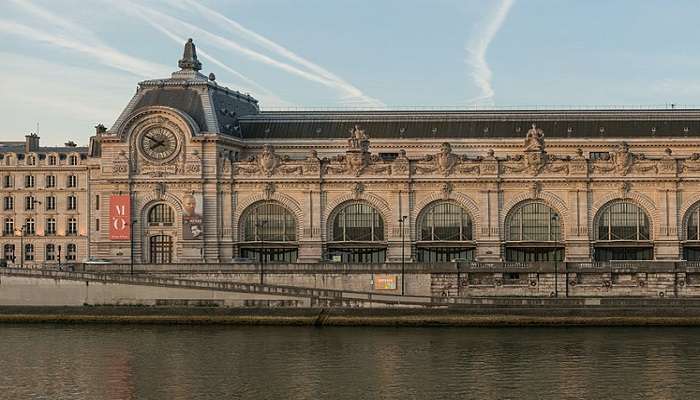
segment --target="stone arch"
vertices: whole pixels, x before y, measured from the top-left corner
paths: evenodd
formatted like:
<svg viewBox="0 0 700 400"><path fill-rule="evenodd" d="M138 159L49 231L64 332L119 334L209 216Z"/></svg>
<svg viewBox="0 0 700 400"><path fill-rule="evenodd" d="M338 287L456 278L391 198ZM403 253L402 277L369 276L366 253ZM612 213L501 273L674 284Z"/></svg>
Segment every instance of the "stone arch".
<svg viewBox="0 0 700 400"><path fill-rule="evenodd" d="M346 203L354 201L365 202L375 208L382 216L385 229L385 240L388 240L394 227L390 205L383 199L373 194L362 192L357 195L353 193L340 196L327 205L324 211L323 219L325 226L323 232L323 240L326 241L331 237L330 230L332 230L332 220L339 210L340 206Z"/></svg>
<svg viewBox="0 0 700 400"><path fill-rule="evenodd" d="M423 199L412 208L410 218L411 226L414 233L412 236L418 238L416 233L418 218L425 209L433 203L440 201L452 201L458 204L467 210L472 218L473 231L473 240L476 240L478 235L481 231L481 224L479 208L475 202L467 195L459 192L452 192L446 196L440 192L436 192Z"/></svg>
<svg viewBox="0 0 700 400"><path fill-rule="evenodd" d="M522 193L515 196L503 207L499 217L499 224L501 235L501 240L505 240L505 235L506 231L505 227L506 217L518 206L522 203L529 201L540 201L553 209L559 213L561 226L562 240L566 240L567 232L566 230L568 222L568 209L564 201L556 195L550 192L543 192L534 197L529 193Z"/></svg>
<svg viewBox="0 0 700 400"><path fill-rule="evenodd" d="M182 215L183 207L181 200L171 193L164 193L160 195L156 193L152 192L139 199L135 203L134 208L136 209L135 213L138 217L135 224L133 233L134 237L134 248L135 253L140 255L142 261L145 262L149 261L147 249L149 245L149 237L146 233L150 230L147 221L148 213L153 206L160 203L166 204L174 208L175 212L175 220L171 229L175 233L172 238L173 242L173 261L177 261L181 255L180 242L182 238L182 219L177 216Z"/></svg>
<svg viewBox="0 0 700 400"><path fill-rule="evenodd" d="M682 240L687 240L687 225L689 217L689 212L697 206L700 206L700 193L696 193L689 197L689 199L684 202L680 208L678 214L679 218L681 218L679 226L680 231L679 238Z"/></svg>
<svg viewBox="0 0 700 400"><path fill-rule="evenodd" d="M620 196L619 192L613 192L607 194L594 203L591 212L589 223L589 240L595 240L596 223L601 210L610 203L616 201L629 201L639 206L646 214L649 218L651 226L650 227L650 240L654 240L656 236L655 230L658 225L658 220L657 209L652 199L645 195L638 192L631 192L626 195L628 196Z"/></svg>
<svg viewBox="0 0 700 400"><path fill-rule="evenodd" d="M118 127L117 132L120 138L125 141L132 141L132 133L140 131L140 128L144 122L160 118L169 120L177 125L185 125L180 127L185 135L187 140L190 140L200 132L200 128L195 120L185 113L172 107L162 106L148 106L134 113Z"/></svg>
<svg viewBox="0 0 700 400"><path fill-rule="evenodd" d="M297 222L297 241L301 241L303 233L304 215L300 205L297 201L288 195L275 192L268 196L264 193L257 193L250 196L237 204L233 218L235 222L233 229L233 237L239 239L241 234L240 226L243 223L242 218L247 209L254 204L263 201L274 201L279 203L295 215Z"/></svg>

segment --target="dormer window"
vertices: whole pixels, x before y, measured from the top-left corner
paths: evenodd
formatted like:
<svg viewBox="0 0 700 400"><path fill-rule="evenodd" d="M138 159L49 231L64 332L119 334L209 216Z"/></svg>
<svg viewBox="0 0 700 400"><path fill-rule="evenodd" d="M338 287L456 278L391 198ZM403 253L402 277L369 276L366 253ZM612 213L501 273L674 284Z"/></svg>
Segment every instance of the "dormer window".
<svg viewBox="0 0 700 400"><path fill-rule="evenodd" d="M48 165L53 166L57 165L57 157L54 155L50 155L48 158Z"/></svg>
<svg viewBox="0 0 700 400"><path fill-rule="evenodd" d="M69 158L69 165L73 166L78 165L78 157L75 155L71 155Z"/></svg>

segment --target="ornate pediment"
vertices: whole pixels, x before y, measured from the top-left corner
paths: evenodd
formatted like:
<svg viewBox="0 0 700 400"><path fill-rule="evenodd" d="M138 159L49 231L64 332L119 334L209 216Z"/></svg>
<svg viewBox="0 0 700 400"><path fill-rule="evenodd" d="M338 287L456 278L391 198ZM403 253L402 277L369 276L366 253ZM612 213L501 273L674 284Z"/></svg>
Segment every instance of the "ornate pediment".
<svg viewBox="0 0 700 400"><path fill-rule="evenodd" d="M275 174L292 174L301 175L304 171L302 165L291 161L288 156L282 157L276 154L273 146L269 144L265 144L261 153L255 156L251 156L245 161L234 164L233 173L239 175L261 175L269 177Z"/></svg>
<svg viewBox="0 0 700 400"><path fill-rule="evenodd" d="M348 148L345 155L339 155L331 159L324 165L323 174L348 174L356 176L365 175L391 175L391 167L390 163L386 163L377 156L373 156L369 151L369 138L366 133L356 125L350 132L350 137L348 140Z"/></svg>
<svg viewBox="0 0 700 400"><path fill-rule="evenodd" d="M644 154L636 154L630 151L629 146L626 142L622 142L618 146L616 150L611 154L610 158L607 162L603 161L596 161L593 167L594 171L603 173L614 172L624 176L631 172L652 172L657 173L657 166L647 161Z"/></svg>
<svg viewBox="0 0 700 400"><path fill-rule="evenodd" d="M427 174L438 174L446 176L456 173L479 173L480 169L478 165L470 165L464 163L470 161L465 157L461 157L453 153L450 143L444 142L441 146L441 150L438 154L427 155L421 160L416 163L415 170L416 174L422 175Z"/></svg>
<svg viewBox="0 0 700 400"><path fill-rule="evenodd" d="M509 157L503 167L503 172L510 173L527 173L534 176L545 172L569 174L569 166L561 162L566 160L549 155L545 150L544 133L542 129L538 128L533 124L531 129L527 133L524 143L523 154L513 157Z"/></svg>

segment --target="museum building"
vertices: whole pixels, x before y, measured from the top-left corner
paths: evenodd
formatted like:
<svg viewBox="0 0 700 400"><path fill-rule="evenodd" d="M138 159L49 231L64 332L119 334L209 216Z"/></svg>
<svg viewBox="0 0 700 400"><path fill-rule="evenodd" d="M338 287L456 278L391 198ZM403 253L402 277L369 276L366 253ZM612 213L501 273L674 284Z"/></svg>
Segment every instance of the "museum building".
<svg viewBox="0 0 700 400"><path fill-rule="evenodd" d="M111 128L99 125L87 148L68 143L62 147L40 147L38 135L28 134L22 142L0 142L1 249L4 258L18 264L39 265L99 258L123 263L227 263L243 258L273 262L319 262L324 260L357 263L467 261L515 261L700 260L700 109L676 109L365 111L262 111L254 97L219 85L214 74L203 75L193 42L187 41L178 70L168 78L143 81Z"/></svg>

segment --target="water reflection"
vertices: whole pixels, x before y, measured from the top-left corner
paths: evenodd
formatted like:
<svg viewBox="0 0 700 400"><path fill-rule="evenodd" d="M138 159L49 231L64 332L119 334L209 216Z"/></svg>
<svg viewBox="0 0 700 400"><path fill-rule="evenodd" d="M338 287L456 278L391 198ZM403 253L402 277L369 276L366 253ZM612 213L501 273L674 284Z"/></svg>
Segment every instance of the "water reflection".
<svg viewBox="0 0 700 400"><path fill-rule="evenodd" d="M688 328L531 328L485 329L327 328L122 326L102 325L0 325L0 398L101 399L209 399L232 398L356 399L371 398L451 398L500 399L619 398L682 399L700 397L700 385L695 380L695 373L700 367L700 346L696 339L700 330Z"/></svg>

